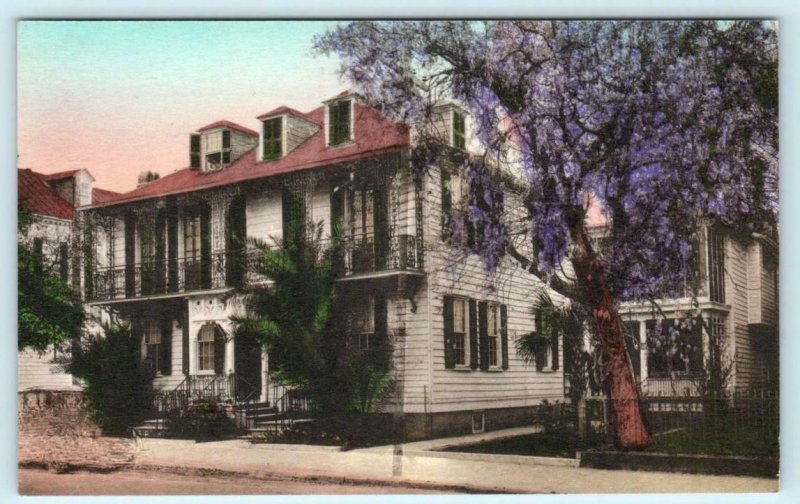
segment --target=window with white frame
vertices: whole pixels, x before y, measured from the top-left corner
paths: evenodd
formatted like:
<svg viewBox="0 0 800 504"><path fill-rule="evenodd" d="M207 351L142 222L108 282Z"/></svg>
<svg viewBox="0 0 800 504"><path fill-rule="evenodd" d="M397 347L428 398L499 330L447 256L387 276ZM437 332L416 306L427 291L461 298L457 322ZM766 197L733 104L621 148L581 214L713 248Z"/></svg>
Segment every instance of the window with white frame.
<svg viewBox="0 0 800 504"><path fill-rule="evenodd" d="M199 331L197 340L198 348L198 371L215 371L215 329L213 325L205 325Z"/></svg>
<svg viewBox="0 0 800 504"><path fill-rule="evenodd" d="M500 349L499 341L500 337L500 305L495 303L489 303L487 309L487 336L488 358L488 365L491 367L498 367L500 360L498 357L498 353Z"/></svg>
<svg viewBox="0 0 800 504"><path fill-rule="evenodd" d="M455 366L465 366L469 364L470 360L470 348L468 334L469 334L468 313L468 303L466 299L458 298L453 298L453 335Z"/></svg>
<svg viewBox="0 0 800 504"><path fill-rule="evenodd" d="M367 296L367 302L360 306L355 315L353 327L354 333L357 337L358 341L358 348L362 350L367 350L374 345L375 325L375 299L371 296Z"/></svg>
<svg viewBox="0 0 800 504"><path fill-rule="evenodd" d="M206 162L205 170L214 170L230 163L231 155L231 132L228 130L221 130L205 134L206 144L205 154Z"/></svg>
<svg viewBox="0 0 800 504"><path fill-rule="evenodd" d="M144 349L144 360L151 369L159 371L163 349L162 344L162 337L161 328L158 322L154 320L147 320L144 324L144 333L143 337Z"/></svg>

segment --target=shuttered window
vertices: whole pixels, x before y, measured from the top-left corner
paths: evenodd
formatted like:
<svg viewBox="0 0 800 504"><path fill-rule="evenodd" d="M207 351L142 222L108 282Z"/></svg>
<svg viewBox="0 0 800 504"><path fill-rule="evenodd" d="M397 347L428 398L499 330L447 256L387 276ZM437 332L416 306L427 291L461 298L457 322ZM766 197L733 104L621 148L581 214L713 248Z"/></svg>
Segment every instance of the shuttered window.
<svg viewBox="0 0 800 504"><path fill-rule="evenodd" d="M201 153L200 142L200 135L196 134L192 134L190 137L190 167L195 168L199 168L200 166Z"/></svg>
<svg viewBox="0 0 800 504"><path fill-rule="evenodd" d="M709 292L710 300L721 303L725 303L725 265L724 242L724 236L715 229L708 228L708 266Z"/></svg>
<svg viewBox="0 0 800 504"><path fill-rule="evenodd" d="M268 161L277 159L282 156L282 128L283 118L279 117L263 121L263 160Z"/></svg>
<svg viewBox="0 0 800 504"><path fill-rule="evenodd" d="M444 296L444 325L445 367L449 369L468 366L472 369L488 370L508 369L507 306L492 302L482 302L472 299Z"/></svg>
<svg viewBox="0 0 800 504"><path fill-rule="evenodd" d="M463 114L453 111L453 146L458 149L463 150L465 149L465 123Z"/></svg>
<svg viewBox="0 0 800 504"><path fill-rule="evenodd" d="M351 140L351 100L342 100L329 105L329 145L334 146L342 144Z"/></svg>
<svg viewBox="0 0 800 504"><path fill-rule="evenodd" d="M66 243L61 243L59 246L59 276L62 282L67 283L69 279L69 245Z"/></svg>

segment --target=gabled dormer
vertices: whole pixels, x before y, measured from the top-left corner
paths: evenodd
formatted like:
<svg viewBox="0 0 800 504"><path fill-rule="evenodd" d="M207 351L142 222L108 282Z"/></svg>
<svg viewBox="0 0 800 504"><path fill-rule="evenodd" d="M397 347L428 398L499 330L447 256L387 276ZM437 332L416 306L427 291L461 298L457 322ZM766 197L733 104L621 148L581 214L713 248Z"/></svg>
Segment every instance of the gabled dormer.
<svg viewBox="0 0 800 504"><path fill-rule="evenodd" d="M354 113L355 95L349 92L344 92L334 98L324 102L325 106L325 119L326 147L333 148L350 144L354 142Z"/></svg>
<svg viewBox="0 0 800 504"><path fill-rule="evenodd" d="M192 134L190 138L190 166L204 172L211 172L223 169L235 161L245 153L255 147L258 143L259 133L229 121L217 121L198 130L197 134Z"/></svg>
<svg viewBox="0 0 800 504"><path fill-rule="evenodd" d="M435 106L428 117L424 121L420 121L415 126L415 134L436 139L438 143L451 147L459 151L466 151L468 143L467 124L467 115L463 108L456 104L452 103L444 103Z"/></svg>
<svg viewBox="0 0 800 504"><path fill-rule="evenodd" d="M261 122L261 132L259 144L259 159L263 162L267 162L282 158L292 151L309 138L319 131L319 124L308 119L307 115L288 107L280 107L257 117Z"/></svg>

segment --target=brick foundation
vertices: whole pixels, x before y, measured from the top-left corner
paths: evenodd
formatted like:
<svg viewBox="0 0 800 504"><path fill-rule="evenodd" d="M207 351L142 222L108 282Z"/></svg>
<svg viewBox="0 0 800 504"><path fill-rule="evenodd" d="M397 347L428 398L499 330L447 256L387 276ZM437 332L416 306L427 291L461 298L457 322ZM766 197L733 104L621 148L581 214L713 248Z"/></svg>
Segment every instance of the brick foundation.
<svg viewBox="0 0 800 504"><path fill-rule="evenodd" d="M32 390L18 393L17 402L18 426L18 462L20 466L37 466L60 470L78 467L108 470L121 467L131 462L133 457L132 443L131 439L102 437L100 430L91 420L85 407L83 393L73 391L58 391Z"/></svg>

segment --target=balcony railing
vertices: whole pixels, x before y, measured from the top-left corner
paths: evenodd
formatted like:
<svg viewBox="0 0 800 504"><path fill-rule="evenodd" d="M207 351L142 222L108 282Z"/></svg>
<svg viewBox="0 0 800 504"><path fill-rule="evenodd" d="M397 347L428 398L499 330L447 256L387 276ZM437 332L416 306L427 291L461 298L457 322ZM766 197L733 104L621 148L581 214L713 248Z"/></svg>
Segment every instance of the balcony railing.
<svg viewBox="0 0 800 504"><path fill-rule="evenodd" d="M412 270L421 269L420 253L415 236L404 234L397 235L384 241L376 239L374 233L347 235L342 241L342 251L339 264L345 275L352 275L385 271Z"/></svg>
<svg viewBox="0 0 800 504"><path fill-rule="evenodd" d="M150 260L139 263L96 269L93 278L94 283L90 301L108 301L201 290L238 287L261 282L265 279L254 271L260 255L258 251L234 252L217 251L205 257ZM396 235L381 243L375 240L374 233L350 235L343 239L341 251L336 263L344 276L391 271L419 270L421 266L421 256L415 235Z"/></svg>

